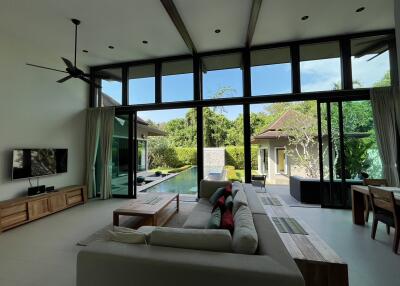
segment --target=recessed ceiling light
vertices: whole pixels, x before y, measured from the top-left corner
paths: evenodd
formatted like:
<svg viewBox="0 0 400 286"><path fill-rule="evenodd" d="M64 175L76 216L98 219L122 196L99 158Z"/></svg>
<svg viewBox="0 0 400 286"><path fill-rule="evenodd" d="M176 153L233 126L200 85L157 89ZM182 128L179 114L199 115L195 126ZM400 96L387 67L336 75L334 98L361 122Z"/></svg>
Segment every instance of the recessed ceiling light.
<svg viewBox="0 0 400 286"><path fill-rule="evenodd" d="M309 19L309 16L305 15L307 16L304 16L300 19L304 21L305 20Z"/></svg>
<svg viewBox="0 0 400 286"><path fill-rule="evenodd" d="M82 52L87 53L88 53L88 50L84 50L86 49L82 50Z"/></svg>
<svg viewBox="0 0 400 286"><path fill-rule="evenodd" d="M142 43L144 44L148 44L148 41L147 40L143 40Z"/></svg>
<svg viewBox="0 0 400 286"><path fill-rule="evenodd" d="M365 7L361 7L356 10L357 13L361 12L365 10Z"/></svg>
<svg viewBox="0 0 400 286"><path fill-rule="evenodd" d="M218 34L219 33L222 31L220 29L216 29L214 32Z"/></svg>
<svg viewBox="0 0 400 286"><path fill-rule="evenodd" d="M114 46L110 45L107 47L110 49L114 49Z"/></svg>

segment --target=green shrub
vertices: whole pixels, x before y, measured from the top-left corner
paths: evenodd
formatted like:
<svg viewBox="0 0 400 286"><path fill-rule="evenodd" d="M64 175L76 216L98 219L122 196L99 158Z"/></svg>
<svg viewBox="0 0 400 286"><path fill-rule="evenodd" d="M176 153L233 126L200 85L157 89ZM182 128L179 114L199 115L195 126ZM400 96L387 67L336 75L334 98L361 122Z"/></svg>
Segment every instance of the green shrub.
<svg viewBox="0 0 400 286"><path fill-rule="evenodd" d="M225 166L226 176L227 176L227 180L232 182L235 181L241 181L240 177L238 175L237 171L233 168L231 167L233 166Z"/></svg>
<svg viewBox="0 0 400 286"><path fill-rule="evenodd" d="M252 170L257 170L258 168L258 155L259 147L256 145L252 145L251 148L251 162Z"/></svg>
<svg viewBox="0 0 400 286"><path fill-rule="evenodd" d="M224 169L225 168L227 170L235 170L235 167L231 165L225 165Z"/></svg>
<svg viewBox="0 0 400 286"><path fill-rule="evenodd" d="M241 169L244 168L244 150L243 146L228 146L225 148L226 152L226 156L225 160L227 165L229 165L233 166L237 169Z"/></svg>
<svg viewBox="0 0 400 286"><path fill-rule="evenodd" d="M175 150L177 157L178 160L181 165L196 165L197 159L197 148L193 147L176 147Z"/></svg>

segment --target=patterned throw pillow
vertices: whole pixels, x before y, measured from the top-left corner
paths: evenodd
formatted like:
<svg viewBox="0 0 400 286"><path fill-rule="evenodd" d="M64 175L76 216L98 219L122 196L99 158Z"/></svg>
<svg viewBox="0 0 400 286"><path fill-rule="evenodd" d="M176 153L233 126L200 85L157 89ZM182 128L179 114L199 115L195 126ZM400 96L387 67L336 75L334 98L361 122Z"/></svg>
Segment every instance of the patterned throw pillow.
<svg viewBox="0 0 400 286"><path fill-rule="evenodd" d="M212 213L207 226L208 229L219 229L221 224L221 219L222 213L221 215L221 210L222 209L218 208L213 212Z"/></svg>
<svg viewBox="0 0 400 286"><path fill-rule="evenodd" d="M231 234L233 233L234 229L234 222L232 213L228 208L222 215L220 228L229 230Z"/></svg>
<svg viewBox="0 0 400 286"><path fill-rule="evenodd" d="M224 192L225 198L226 198L231 195L232 195L232 185L231 183L229 184L225 187L225 194Z"/></svg>
<svg viewBox="0 0 400 286"><path fill-rule="evenodd" d="M226 197L225 202L225 209L227 209L231 211L232 211L233 204L233 200L232 195L230 195Z"/></svg>
<svg viewBox="0 0 400 286"><path fill-rule="evenodd" d="M220 208L222 213L225 211L225 197L223 196L221 196L217 201L212 210L212 212L218 208Z"/></svg>
<svg viewBox="0 0 400 286"><path fill-rule="evenodd" d="M214 206L217 202L217 201L220 197L224 195L225 191L225 188L218 188L211 196L209 199L210 204Z"/></svg>

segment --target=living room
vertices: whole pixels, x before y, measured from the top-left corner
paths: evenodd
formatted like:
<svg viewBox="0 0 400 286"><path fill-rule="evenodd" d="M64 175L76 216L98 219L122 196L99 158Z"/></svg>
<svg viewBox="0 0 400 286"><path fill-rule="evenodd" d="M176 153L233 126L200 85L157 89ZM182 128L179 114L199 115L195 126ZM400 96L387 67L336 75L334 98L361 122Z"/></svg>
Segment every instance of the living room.
<svg viewBox="0 0 400 286"><path fill-rule="evenodd" d="M400 0L366 1L303 1L238 0L198 1L193 0L109 1L3 1L0 13L2 101L0 110L0 285L126 285L144 283L151 285L215 284L328 285L397 285L399 280L400 198L399 194L400 98L399 90L400 34Z"/></svg>

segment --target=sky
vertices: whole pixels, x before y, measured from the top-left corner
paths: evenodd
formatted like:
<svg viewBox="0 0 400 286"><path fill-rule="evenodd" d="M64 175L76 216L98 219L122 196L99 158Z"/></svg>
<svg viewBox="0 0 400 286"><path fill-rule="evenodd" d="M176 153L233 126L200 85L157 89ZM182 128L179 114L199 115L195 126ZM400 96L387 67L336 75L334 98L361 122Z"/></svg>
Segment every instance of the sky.
<svg viewBox="0 0 400 286"><path fill-rule="evenodd" d="M302 91L315 91L332 90L334 83L340 83L340 58L306 61L300 62L301 86ZM251 67L251 76L252 96L286 93L291 93L291 65L287 63L264 66ZM209 71L203 74L203 99L213 98L217 91L225 88L227 91L223 97L243 97L242 74L241 69L236 68L216 71ZM365 56L357 59L352 58L353 80L359 81L362 87L371 87L375 83L383 78L384 74L389 68L389 53L385 52L371 61L366 61L374 55ZM193 99L193 74L182 74L178 75L162 76L162 94L164 102L188 100ZM134 104L145 103L154 103L155 93L155 77L129 80L129 102ZM157 123L165 122L175 118L183 118L188 109L166 110L142 112L137 113L144 120L150 119ZM103 91L117 101L121 102L122 86L120 82L102 81ZM216 111L220 112L233 121L243 110L242 105L236 106L227 106L222 109L217 107ZM259 112L264 110L264 104L251 105L251 112Z"/></svg>

